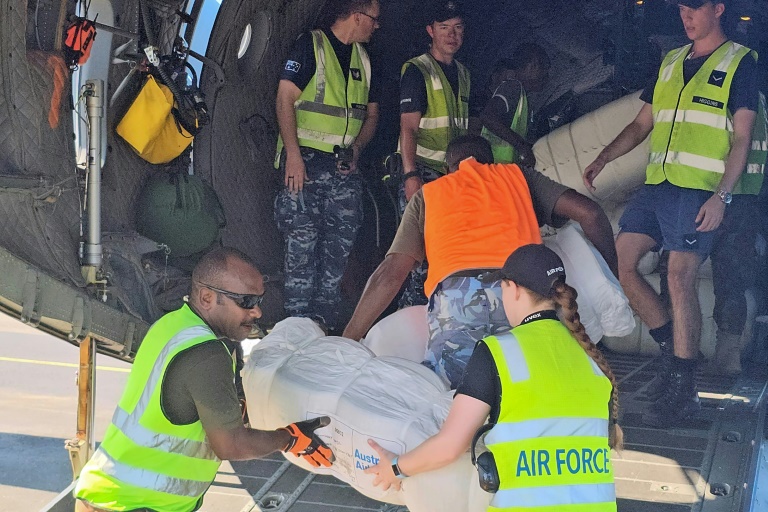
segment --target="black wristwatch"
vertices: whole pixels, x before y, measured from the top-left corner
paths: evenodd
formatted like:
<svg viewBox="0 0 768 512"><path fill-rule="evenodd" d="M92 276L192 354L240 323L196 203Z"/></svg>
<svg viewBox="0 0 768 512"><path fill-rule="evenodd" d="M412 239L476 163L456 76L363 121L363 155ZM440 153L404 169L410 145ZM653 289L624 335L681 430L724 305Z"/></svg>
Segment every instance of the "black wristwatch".
<svg viewBox="0 0 768 512"><path fill-rule="evenodd" d="M417 170L403 174L400 181L404 182L412 177L416 177L421 179L421 173Z"/></svg>
<svg viewBox="0 0 768 512"><path fill-rule="evenodd" d="M403 479L407 478L407 474L406 476L400 469L398 465L398 458L400 458L396 456L392 461L392 469L395 476L399 479Z"/></svg>
<svg viewBox="0 0 768 512"><path fill-rule="evenodd" d="M716 192L716 193L723 203L727 205L731 203L732 201L732 193L730 192L726 192L725 190L718 188Z"/></svg>

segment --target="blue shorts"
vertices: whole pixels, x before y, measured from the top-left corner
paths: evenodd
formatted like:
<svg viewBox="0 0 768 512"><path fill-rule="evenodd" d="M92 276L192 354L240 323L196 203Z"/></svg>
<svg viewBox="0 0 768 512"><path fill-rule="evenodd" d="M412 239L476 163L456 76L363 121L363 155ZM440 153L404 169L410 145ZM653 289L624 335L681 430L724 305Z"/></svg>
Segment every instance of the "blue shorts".
<svg viewBox="0 0 768 512"><path fill-rule="evenodd" d="M700 255L703 261L709 256L718 230L707 232L697 232L696 218L701 207L714 194L709 191L679 187L665 181L657 185L643 185L629 202L619 222L620 232L645 234L656 240L657 246L654 250L664 249L670 251L692 252Z"/></svg>

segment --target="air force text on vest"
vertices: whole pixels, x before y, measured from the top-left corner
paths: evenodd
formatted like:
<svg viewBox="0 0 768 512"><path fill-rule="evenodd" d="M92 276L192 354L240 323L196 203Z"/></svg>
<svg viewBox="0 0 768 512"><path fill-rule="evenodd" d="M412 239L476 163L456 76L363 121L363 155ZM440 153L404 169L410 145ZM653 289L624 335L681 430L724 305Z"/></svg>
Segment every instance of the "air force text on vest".
<svg viewBox="0 0 768 512"><path fill-rule="evenodd" d="M379 458L373 455L361 453L357 448L354 452L355 464L355 469L363 470L366 469L370 466L378 464L380 460Z"/></svg>
<svg viewBox="0 0 768 512"><path fill-rule="evenodd" d="M520 452L517 462L516 471L516 477L527 476L561 475L565 473L574 474L582 474L593 473L604 474L610 472L609 450L605 448L592 449L583 447L581 450L575 449L538 450L534 449Z"/></svg>

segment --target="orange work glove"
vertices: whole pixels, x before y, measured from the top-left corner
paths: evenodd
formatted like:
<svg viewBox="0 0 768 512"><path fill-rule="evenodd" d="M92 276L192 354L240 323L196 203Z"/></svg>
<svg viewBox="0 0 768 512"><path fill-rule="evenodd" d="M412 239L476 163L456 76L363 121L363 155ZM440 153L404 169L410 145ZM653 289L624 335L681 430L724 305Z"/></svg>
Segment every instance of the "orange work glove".
<svg viewBox="0 0 768 512"><path fill-rule="evenodd" d="M290 433L291 439L288 444L282 451L292 453L292 454L303 458L315 467L330 467L335 458L331 450L314 432L317 429L329 425L331 420L327 415L310 420L294 423L282 428Z"/></svg>

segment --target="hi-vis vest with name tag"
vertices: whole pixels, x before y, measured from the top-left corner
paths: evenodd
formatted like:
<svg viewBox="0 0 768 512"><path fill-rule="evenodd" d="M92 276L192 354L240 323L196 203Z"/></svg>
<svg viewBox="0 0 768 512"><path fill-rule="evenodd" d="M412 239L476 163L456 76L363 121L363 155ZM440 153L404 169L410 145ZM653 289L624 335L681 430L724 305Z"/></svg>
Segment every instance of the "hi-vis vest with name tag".
<svg viewBox="0 0 768 512"><path fill-rule="evenodd" d="M608 438L609 406L612 386L609 380L575 340L561 321L545 319L520 325L507 334L488 337L483 340L492 354L501 381L501 402L499 420L485 437L485 443L494 456L500 479L500 488L494 496L488 511L527 512L534 510L542 512L616 512L614 479Z"/></svg>
<svg viewBox="0 0 768 512"><path fill-rule="evenodd" d="M145 507L164 512L189 512L198 508L202 497L214 480L221 462L210 447L206 434L199 420L188 425L175 425L168 420L162 410L160 397L163 379L170 362L181 352L216 339L215 333L186 304L180 309L165 315L152 326L142 342L134 363L124 392L100 446L81 472L74 495L97 507L112 510L133 510Z"/></svg>
<svg viewBox="0 0 768 512"><path fill-rule="evenodd" d="M371 76L371 67L368 54L361 44L354 42L350 61L349 76L345 79L341 66L328 37L320 30L312 30L312 34L316 66L316 72L299 97L294 106L296 114L297 132L300 147L312 148L328 153L333 153L334 146L348 147L353 144L361 129L366 118ZM275 168L278 167L283 144L281 136L278 140Z"/></svg>
<svg viewBox="0 0 768 512"><path fill-rule="evenodd" d="M481 135L488 140L492 148L495 163L510 163L517 162L519 155L513 146L509 143L496 135L485 127L483 127ZM510 127L510 130L519 135L523 138L527 138L528 126L528 115L529 117L527 94L520 84L520 95Z"/></svg>
<svg viewBox="0 0 768 512"><path fill-rule="evenodd" d="M650 144L650 156L646 174L646 184L657 184L666 180L680 187L712 191L716 190L723 175L733 136L733 114L728 109L731 84L738 65L747 54L757 59L756 52L728 40L713 52L688 83L684 83L683 64L691 48L690 44L670 52L663 61L655 88L652 105L654 121ZM762 137L763 141L752 142L752 148L759 151L750 155L746 171L734 189L733 193L757 193L761 187L766 150L764 108L758 114L753 134Z"/></svg>
<svg viewBox="0 0 768 512"><path fill-rule="evenodd" d="M409 65L415 65L421 72L426 82L427 100L427 109L421 118L416 136L416 156L417 162L441 174L445 174L444 166L447 146L455 138L467 133L469 113L470 73L460 62L453 60L458 69L459 89L457 97L445 75L437 62L428 52L403 64L402 74Z"/></svg>

